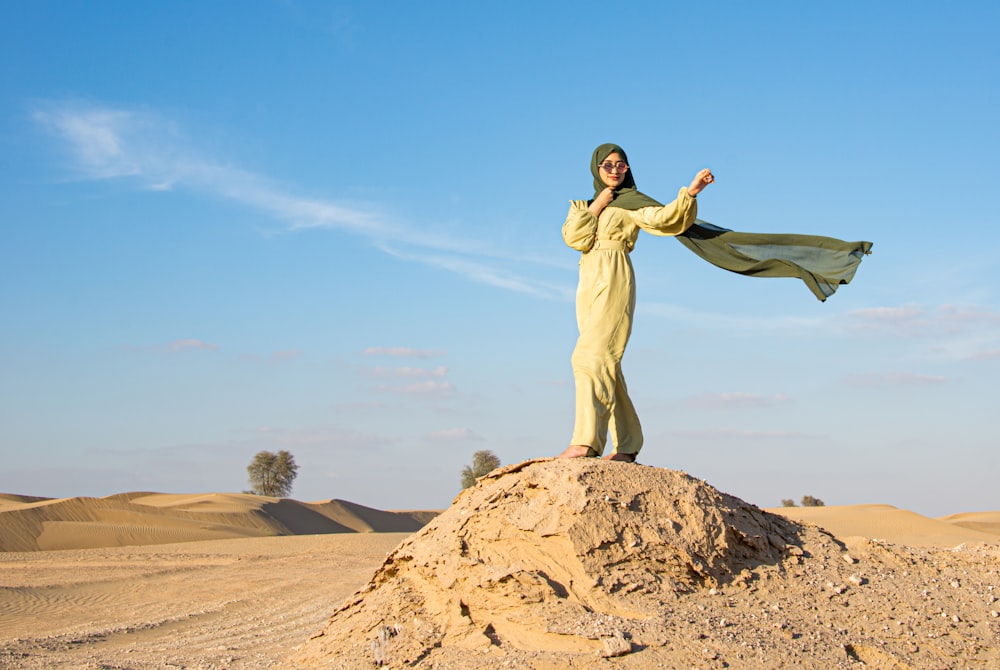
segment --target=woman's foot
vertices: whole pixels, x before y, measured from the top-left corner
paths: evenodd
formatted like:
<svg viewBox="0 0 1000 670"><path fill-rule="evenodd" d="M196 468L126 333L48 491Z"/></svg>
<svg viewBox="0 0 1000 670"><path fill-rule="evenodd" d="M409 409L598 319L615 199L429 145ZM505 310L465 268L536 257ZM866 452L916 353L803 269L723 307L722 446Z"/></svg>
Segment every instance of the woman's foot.
<svg viewBox="0 0 1000 670"><path fill-rule="evenodd" d="M632 453L619 453L615 452L610 454L603 457L603 460L626 462L630 463L634 463L636 459L636 454Z"/></svg>
<svg viewBox="0 0 1000 670"><path fill-rule="evenodd" d="M598 454L593 448L585 445L571 445L562 452L557 458L573 458L596 457Z"/></svg>

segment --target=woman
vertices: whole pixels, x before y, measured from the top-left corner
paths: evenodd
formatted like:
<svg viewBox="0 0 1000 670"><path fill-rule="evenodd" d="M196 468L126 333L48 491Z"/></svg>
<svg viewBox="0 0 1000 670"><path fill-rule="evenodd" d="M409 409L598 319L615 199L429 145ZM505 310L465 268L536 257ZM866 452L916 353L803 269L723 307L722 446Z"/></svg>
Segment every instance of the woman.
<svg viewBox="0 0 1000 670"><path fill-rule="evenodd" d="M633 462L642 446L641 426L629 396L621 368L621 361L630 335L635 304L634 272L628 255L633 248L640 229L659 236L674 236L686 232L695 222L697 210L696 196L715 180L710 170L702 169L688 187L682 187L673 203L663 205L637 191L624 149L614 144L603 144L596 149L591 160L591 171L594 177L595 197L590 201L572 201L563 229L565 244L582 253L576 306L579 336L572 358L576 390L576 415L574 432L570 445L559 457L566 458L602 456L609 432L614 448L604 459Z"/></svg>

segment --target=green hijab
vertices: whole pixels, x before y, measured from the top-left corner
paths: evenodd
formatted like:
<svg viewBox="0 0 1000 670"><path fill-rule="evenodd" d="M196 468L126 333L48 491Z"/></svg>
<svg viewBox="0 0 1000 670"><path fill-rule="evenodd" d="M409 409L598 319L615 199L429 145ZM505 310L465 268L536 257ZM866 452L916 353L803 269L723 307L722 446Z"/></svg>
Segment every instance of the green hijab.
<svg viewBox="0 0 1000 670"><path fill-rule="evenodd" d="M872 242L847 242L827 237L809 235L742 233L722 228L696 218L695 223L684 233L676 237L684 246L707 262L732 272L748 276L769 277L799 277L820 301L824 301L836 291L839 285L850 283L864 255L871 254ZM609 206L630 210L663 204L637 190L632 170L629 169ZM591 161L591 171L594 177L595 196L606 188L598 173L598 166L612 153L618 153L623 161L628 164L627 154L619 145L601 144L594 152Z"/></svg>

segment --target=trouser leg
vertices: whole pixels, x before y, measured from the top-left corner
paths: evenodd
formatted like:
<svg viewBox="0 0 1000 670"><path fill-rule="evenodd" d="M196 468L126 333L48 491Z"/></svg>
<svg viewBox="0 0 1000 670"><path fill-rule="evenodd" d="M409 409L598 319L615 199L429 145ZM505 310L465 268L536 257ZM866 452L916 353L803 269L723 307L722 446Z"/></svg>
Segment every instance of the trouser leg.
<svg viewBox="0 0 1000 670"><path fill-rule="evenodd" d="M641 425L636 411L628 393L627 386L619 365L616 370L616 379L613 405L609 425L609 429L614 446L613 452L624 454L638 454L643 444L643 437Z"/></svg>
<svg viewBox="0 0 1000 670"><path fill-rule="evenodd" d="M609 386L609 377L602 370L605 366L590 353L586 342L582 336L572 357L576 392L575 424L572 438L569 444L591 446L599 455L603 454L609 428L611 399L613 391Z"/></svg>

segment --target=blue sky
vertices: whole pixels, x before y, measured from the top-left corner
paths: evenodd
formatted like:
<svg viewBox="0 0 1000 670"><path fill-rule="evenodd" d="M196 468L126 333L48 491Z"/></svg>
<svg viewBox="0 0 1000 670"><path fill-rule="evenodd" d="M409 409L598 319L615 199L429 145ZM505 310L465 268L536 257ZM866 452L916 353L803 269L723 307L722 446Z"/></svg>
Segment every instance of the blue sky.
<svg viewBox="0 0 1000 670"><path fill-rule="evenodd" d="M291 450L301 468L292 496L302 500L338 498L385 509L445 508L459 490L460 471L476 450L491 449L505 464L559 453L571 433L576 256L559 235L570 199L591 196L590 153L603 141L625 146L640 190L667 201L704 166L718 179L699 199L700 218L738 231L810 233L875 243L853 282L822 304L798 280L748 279L706 265L673 240L641 235L635 254L639 308L623 366L647 436L641 463L683 470L762 507L810 494L832 504L888 503L930 515L999 509L995 385L1000 366L998 91L1000 5L970 1L954 12L937 3L607 3L44 2L0 4L0 491L41 496L102 496L126 491L199 492L244 490L247 464L258 450Z"/></svg>

